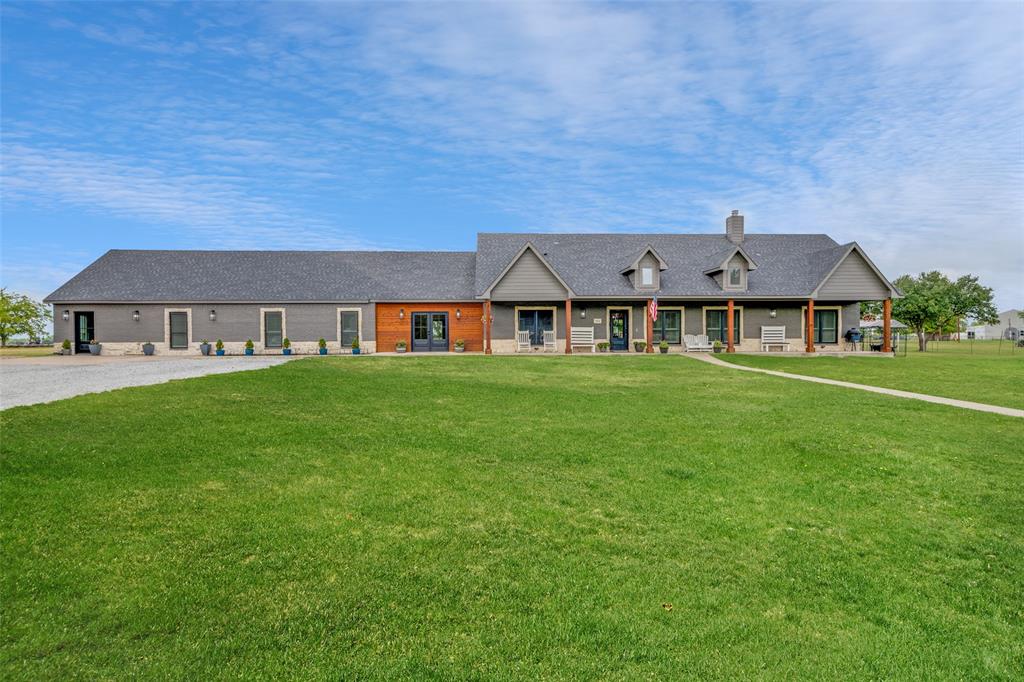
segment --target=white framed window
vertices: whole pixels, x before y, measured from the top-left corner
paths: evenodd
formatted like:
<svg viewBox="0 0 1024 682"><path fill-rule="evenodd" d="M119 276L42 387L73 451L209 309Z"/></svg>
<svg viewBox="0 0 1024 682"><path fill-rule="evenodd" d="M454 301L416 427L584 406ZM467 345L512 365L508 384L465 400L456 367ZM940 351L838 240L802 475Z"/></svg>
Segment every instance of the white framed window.
<svg viewBox="0 0 1024 682"><path fill-rule="evenodd" d="M737 266L731 266L728 271L728 282L730 287L738 287L742 286L742 269Z"/></svg>
<svg viewBox="0 0 1024 682"><path fill-rule="evenodd" d="M643 267L641 270L641 286L653 286L654 283L653 278L653 268L649 267Z"/></svg>

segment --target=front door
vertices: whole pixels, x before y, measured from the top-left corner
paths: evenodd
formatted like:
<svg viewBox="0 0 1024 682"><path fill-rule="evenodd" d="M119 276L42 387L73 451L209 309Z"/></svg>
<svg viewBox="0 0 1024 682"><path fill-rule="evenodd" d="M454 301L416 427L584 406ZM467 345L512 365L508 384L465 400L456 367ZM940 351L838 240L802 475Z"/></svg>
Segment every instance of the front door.
<svg viewBox="0 0 1024 682"><path fill-rule="evenodd" d="M75 336L75 353L89 353L89 341L95 338L94 317L94 312L74 312Z"/></svg>
<svg viewBox="0 0 1024 682"><path fill-rule="evenodd" d="M519 310L519 316L518 327L519 331L530 331L531 346L542 346L544 343L543 332L554 330L554 315L552 310Z"/></svg>
<svg viewBox="0 0 1024 682"><path fill-rule="evenodd" d="M431 352L448 351L448 314L435 312L414 312L412 316L412 352Z"/></svg>
<svg viewBox="0 0 1024 682"><path fill-rule="evenodd" d="M623 351L628 350L629 336L629 309L614 309L609 312L609 337L610 347L612 351Z"/></svg>

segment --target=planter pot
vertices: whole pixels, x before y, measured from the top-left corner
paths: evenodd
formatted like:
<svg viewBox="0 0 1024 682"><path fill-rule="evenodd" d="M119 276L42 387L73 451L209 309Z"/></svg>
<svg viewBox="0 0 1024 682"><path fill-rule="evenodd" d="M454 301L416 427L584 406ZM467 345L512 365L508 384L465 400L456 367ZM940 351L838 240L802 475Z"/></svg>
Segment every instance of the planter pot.
<svg viewBox="0 0 1024 682"><path fill-rule="evenodd" d="M319 354L322 355L327 355L328 353L328 349L325 347L321 348L319 348Z"/></svg>
<svg viewBox="0 0 1024 682"><path fill-rule="evenodd" d="M359 348L356 348L352 349L352 354L354 355L358 355L360 354L360 350Z"/></svg>
<svg viewBox="0 0 1024 682"><path fill-rule="evenodd" d="M405 353L407 349L406 347L396 347L395 349L395 353Z"/></svg>
<svg viewBox="0 0 1024 682"><path fill-rule="evenodd" d="M61 354L66 356L70 356L74 353L72 349L61 349Z"/></svg>
<svg viewBox="0 0 1024 682"><path fill-rule="evenodd" d="M91 355L100 355L102 346L102 344L89 344L89 351Z"/></svg>
<svg viewBox="0 0 1024 682"><path fill-rule="evenodd" d="M214 351L217 356L224 356L225 354L225 350L223 349L218 349Z"/></svg>
<svg viewBox="0 0 1024 682"><path fill-rule="evenodd" d="M460 353L464 352L465 349L464 346L455 346L454 349L455 352Z"/></svg>
<svg viewBox="0 0 1024 682"><path fill-rule="evenodd" d="M282 349L282 354L288 356L292 354L292 349L290 348L284 348L286 349Z"/></svg>
<svg viewBox="0 0 1024 682"><path fill-rule="evenodd" d="M244 351L245 355L250 356L254 355L254 349L252 348L245 348Z"/></svg>
<svg viewBox="0 0 1024 682"><path fill-rule="evenodd" d="M713 348L713 352L716 354L720 354L722 353L724 349L722 348Z"/></svg>
<svg viewBox="0 0 1024 682"><path fill-rule="evenodd" d="M147 343L143 344L142 348L144 355L149 356L153 355L155 351L155 345Z"/></svg>
<svg viewBox="0 0 1024 682"><path fill-rule="evenodd" d="M667 354L669 350L668 348L663 348L659 347L659 349L660 353L665 354Z"/></svg>
<svg viewBox="0 0 1024 682"><path fill-rule="evenodd" d="M200 344L200 348L202 355L207 356L209 355L212 347L208 342L204 344Z"/></svg>

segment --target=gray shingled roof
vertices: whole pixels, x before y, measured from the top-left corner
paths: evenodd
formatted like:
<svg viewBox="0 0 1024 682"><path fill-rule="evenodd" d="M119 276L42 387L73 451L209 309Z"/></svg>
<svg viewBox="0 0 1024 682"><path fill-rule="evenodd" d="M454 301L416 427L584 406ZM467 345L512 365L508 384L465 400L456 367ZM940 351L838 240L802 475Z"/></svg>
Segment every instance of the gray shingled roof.
<svg viewBox="0 0 1024 682"><path fill-rule="evenodd" d="M470 252L288 251L203 251L111 250L47 297L47 302L228 302L272 302L398 300L465 300L474 298L475 253Z"/></svg>
<svg viewBox="0 0 1024 682"><path fill-rule="evenodd" d="M635 254L648 245L652 246L669 265L661 274L659 296L723 296L723 291L713 278L702 273L710 267L718 265L735 246L721 234L567 234L479 233L477 244L476 275L476 294L483 294L527 241L532 243L577 296L637 296L636 291L621 271L624 254ZM748 274L748 291L735 297L808 296L836 264L848 246L841 246L825 234L755 234L745 236L742 247L759 266Z"/></svg>

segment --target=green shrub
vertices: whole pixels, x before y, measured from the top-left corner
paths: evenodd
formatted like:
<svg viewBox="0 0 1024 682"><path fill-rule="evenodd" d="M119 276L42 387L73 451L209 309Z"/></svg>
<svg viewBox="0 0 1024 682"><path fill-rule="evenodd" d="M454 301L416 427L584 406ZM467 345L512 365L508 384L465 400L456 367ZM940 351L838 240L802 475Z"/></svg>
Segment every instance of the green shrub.
<svg viewBox="0 0 1024 682"><path fill-rule="evenodd" d="M218 350L222 350L224 349L224 345L223 340L219 339L216 341L215 348Z"/></svg>
<svg viewBox="0 0 1024 682"><path fill-rule="evenodd" d="M323 338L318 339L318 344L319 348L326 348L327 344L326 340Z"/></svg>
<svg viewBox="0 0 1024 682"><path fill-rule="evenodd" d="M61 345L62 349L66 350L70 350L71 348L71 343L69 339L64 339Z"/></svg>
<svg viewBox="0 0 1024 682"><path fill-rule="evenodd" d="M286 349L291 347L291 343L289 337L285 337L282 341L282 347Z"/></svg>
<svg viewBox="0 0 1024 682"><path fill-rule="evenodd" d="M245 348L248 349L253 349L254 347L254 343L252 339L248 339L245 344Z"/></svg>

